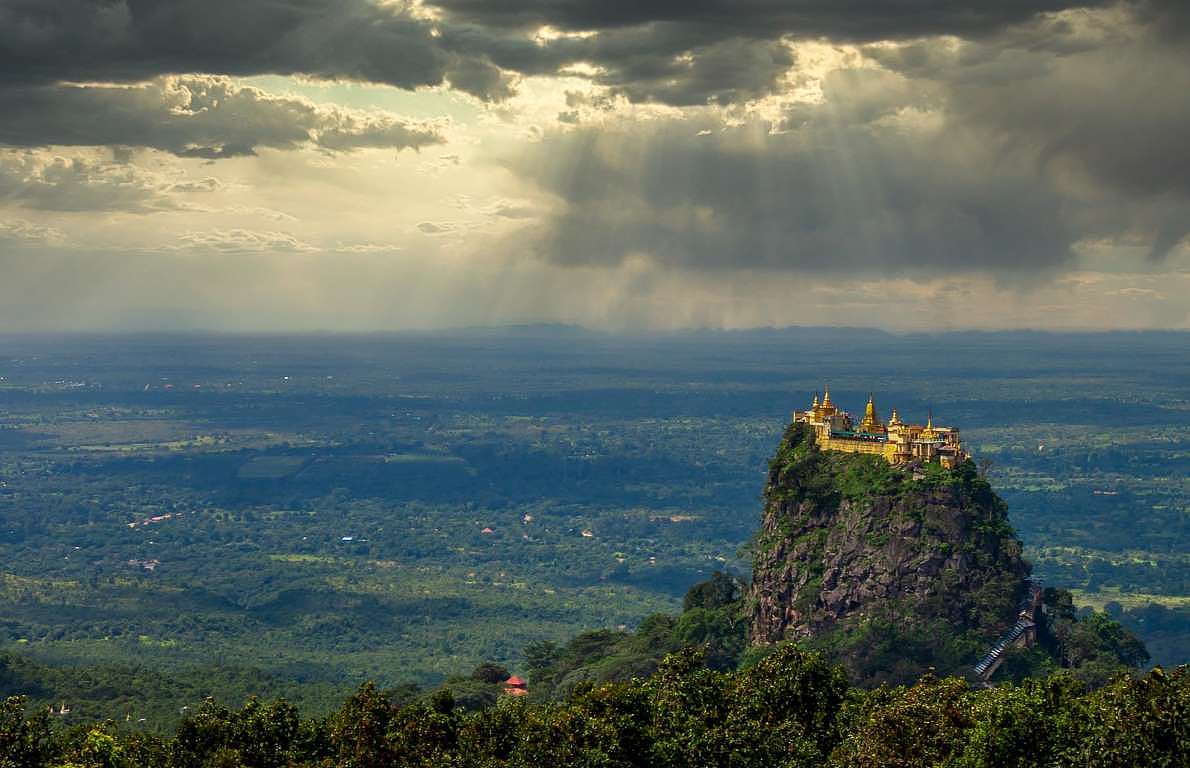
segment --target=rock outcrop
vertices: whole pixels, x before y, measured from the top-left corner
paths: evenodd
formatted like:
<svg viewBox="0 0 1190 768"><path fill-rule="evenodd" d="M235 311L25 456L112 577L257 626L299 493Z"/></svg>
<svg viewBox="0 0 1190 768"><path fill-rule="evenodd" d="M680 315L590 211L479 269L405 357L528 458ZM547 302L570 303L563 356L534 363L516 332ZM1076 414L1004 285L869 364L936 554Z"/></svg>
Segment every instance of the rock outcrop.
<svg viewBox="0 0 1190 768"><path fill-rule="evenodd" d="M865 622L878 621L881 626L929 632L945 626L974 642L993 637L1012 624L1029 568L1021 556L1021 545L1008 522L1006 508L969 460L952 470L933 465L896 467L875 456L820 451L802 424L790 425L770 466L761 530L754 551L751 634L753 643L766 644L785 639L813 640L853 630Z"/></svg>

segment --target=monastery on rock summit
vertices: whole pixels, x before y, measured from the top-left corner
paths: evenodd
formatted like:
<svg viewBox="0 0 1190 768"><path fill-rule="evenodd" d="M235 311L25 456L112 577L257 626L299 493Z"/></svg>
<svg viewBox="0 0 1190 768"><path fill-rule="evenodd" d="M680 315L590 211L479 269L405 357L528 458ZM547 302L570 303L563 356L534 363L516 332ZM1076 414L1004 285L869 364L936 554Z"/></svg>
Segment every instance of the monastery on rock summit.
<svg viewBox="0 0 1190 768"><path fill-rule="evenodd" d="M880 455L893 465L902 465L916 460L925 461L938 460L944 467L952 468L970 457L962 448L958 428L933 426L932 413L925 426L903 423L894 407L887 425L882 423L876 415L874 400L869 396L863 419L856 426L850 414L837 408L825 391L821 403L816 393L809 410L794 412L795 421L805 423L813 429L816 444L820 449Z"/></svg>

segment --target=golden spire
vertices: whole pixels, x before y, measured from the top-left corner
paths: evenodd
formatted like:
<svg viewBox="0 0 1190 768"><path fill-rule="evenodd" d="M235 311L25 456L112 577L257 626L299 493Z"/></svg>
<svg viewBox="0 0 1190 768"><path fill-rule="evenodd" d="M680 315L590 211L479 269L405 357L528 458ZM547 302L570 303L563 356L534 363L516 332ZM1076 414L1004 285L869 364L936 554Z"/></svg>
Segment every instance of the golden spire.
<svg viewBox="0 0 1190 768"><path fill-rule="evenodd" d="M870 433L883 432L883 425L880 423L876 414L873 395L870 394L869 399L866 406L865 413L860 425L860 431Z"/></svg>
<svg viewBox="0 0 1190 768"><path fill-rule="evenodd" d="M824 395L822 403L824 407L831 405L829 393L829 388L824 388Z"/></svg>
<svg viewBox="0 0 1190 768"><path fill-rule="evenodd" d="M889 426L898 426L902 424L902 422L899 416L897 409L894 407L891 412L891 414L889 422Z"/></svg>
<svg viewBox="0 0 1190 768"><path fill-rule="evenodd" d="M928 412L928 418L926 427L920 434L920 439L925 440L932 440L936 438L937 434L932 425L932 408Z"/></svg>
<svg viewBox="0 0 1190 768"><path fill-rule="evenodd" d="M815 392L812 404L812 408L819 408L819 399L818 394L819 393Z"/></svg>

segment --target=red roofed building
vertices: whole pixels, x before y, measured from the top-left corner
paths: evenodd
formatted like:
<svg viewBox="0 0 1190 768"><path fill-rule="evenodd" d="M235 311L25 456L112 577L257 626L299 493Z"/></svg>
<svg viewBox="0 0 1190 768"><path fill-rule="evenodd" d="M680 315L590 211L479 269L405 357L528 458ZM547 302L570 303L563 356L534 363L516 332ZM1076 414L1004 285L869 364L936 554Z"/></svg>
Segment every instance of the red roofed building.
<svg viewBox="0 0 1190 768"><path fill-rule="evenodd" d="M523 696L528 694L526 681L518 676L514 675L504 681L503 686L504 693L513 696Z"/></svg>

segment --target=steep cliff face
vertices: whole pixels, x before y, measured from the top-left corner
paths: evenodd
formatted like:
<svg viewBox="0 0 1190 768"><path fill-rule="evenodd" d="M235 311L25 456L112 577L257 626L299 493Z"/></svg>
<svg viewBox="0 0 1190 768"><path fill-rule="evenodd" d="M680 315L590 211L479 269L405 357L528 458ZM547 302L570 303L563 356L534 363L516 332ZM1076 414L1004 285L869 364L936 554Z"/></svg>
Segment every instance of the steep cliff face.
<svg viewBox="0 0 1190 768"><path fill-rule="evenodd" d="M792 424L770 465L761 530L755 549L751 597L753 643L764 644L794 638L809 640L843 637L875 624L885 633L938 633L950 629L954 637L965 637L972 648L1012 624L1028 567L1021 557L1021 545L1007 522L1006 507L968 461L952 471L935 465L906 469L892 467L878 457L819 451L802 425ZM928 650L923 653L922 664L934 665Z"/></svg>

